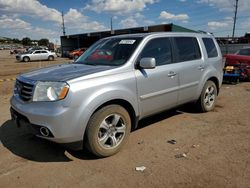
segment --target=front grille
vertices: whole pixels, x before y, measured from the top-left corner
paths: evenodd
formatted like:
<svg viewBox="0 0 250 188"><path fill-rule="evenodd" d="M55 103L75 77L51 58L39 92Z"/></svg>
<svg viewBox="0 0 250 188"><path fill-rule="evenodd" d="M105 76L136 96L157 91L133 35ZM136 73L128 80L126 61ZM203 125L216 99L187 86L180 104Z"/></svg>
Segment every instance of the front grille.
<svg viewBox="0 0 250 188"><path fill-rule="evenodd" d="M16 80L16 84L15 89L20 98L24 101L30 101L32 98L34 85L27 83L25 83L19 80Z"/></svg>

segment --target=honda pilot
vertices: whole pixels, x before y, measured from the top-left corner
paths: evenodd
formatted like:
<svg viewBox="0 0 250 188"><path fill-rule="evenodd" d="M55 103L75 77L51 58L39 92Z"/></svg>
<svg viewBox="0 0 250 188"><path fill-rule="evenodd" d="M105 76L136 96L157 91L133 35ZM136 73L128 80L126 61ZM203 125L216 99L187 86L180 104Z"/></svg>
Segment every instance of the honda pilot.
<svg viewBox="0 0 250 188"><path fill-rule="evenodd" d="M13 96L11 100L11 115L17 125L28 126L36 136L58 143L64 144L75 149L81 149L84 145L94 154L100 157L110 156L118 152L126 141L132 128L136 128L139 120L152 115L183 104L193 102L203 113L213 110L222 83L223 69L222 57L218 44L212 35L195 33L161 32L163 33L150 33L123 35L101 39L94 44L81 56L73 63L58 65L32 71L21 75L17 77Z"/></svg>

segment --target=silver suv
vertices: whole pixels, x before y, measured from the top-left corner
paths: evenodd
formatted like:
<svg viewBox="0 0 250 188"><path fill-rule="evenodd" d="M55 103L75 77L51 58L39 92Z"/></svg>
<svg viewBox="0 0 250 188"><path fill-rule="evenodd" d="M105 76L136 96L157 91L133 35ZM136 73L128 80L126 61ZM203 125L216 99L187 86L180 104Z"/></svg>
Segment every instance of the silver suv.
<svg viewBox="0 0 250 188"><path fill-rule="evenodd" d="M136 128L139 120L146 117L188 102L195 102L196 106L203 112L214 110L217 95L222 84L223 66L221 52L215 39L210 35L194 33L148 33L116 36L99 40L72 64L64 64L37 70L18 76L16 82L13 96L11 100L11 109L12 119L19 125L26 125L39 137L59 143L65 144L75 149L82 148L84 143L90 151L96 155L102 157L113 155L121 149L128 137L131 128Z"/></svg>

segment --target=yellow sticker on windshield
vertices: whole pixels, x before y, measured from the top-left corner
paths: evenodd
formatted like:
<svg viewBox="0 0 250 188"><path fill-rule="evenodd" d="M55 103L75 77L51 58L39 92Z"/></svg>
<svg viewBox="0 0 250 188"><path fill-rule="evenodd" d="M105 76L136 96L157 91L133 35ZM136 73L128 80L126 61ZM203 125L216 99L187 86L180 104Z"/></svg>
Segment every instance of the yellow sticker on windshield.
<svg viewBox="0 0 250 188"><path fill-rule="evenodd" d="M137 40L122 40L118 43L121 44L135 44L133 43Z"/></svg>

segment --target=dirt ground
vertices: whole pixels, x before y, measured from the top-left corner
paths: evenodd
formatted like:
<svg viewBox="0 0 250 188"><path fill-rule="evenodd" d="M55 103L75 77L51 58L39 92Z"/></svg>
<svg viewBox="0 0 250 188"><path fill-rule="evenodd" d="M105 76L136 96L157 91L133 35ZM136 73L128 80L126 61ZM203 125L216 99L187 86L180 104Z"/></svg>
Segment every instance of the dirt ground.
<svg viewBox="0 0 250 188"><path fill-rule="evenodd" d="M42 140L31 135L23 128L18 128L10 121L9 102L13 85L13 81L0 82L0 187L108 187L150 187L213 187L250 187L250 83L241 83L237 85L223 85L214 111L207 113L198 113L189 105L148 118L139 123L139 128L131 133L128 142L119 153L112 157L97 159L86 151L74 151L66 150L58 145ZM55 63L65 62L69 60L59 58L54 62L45 62L17 63L13 56L9 56L6 51L0 51L0 79L12 77L21 72ZM134 170L139 166L146 166L145 170L141 172ZM176 139L177 144L170 144L166 141ZM179 154L185 153L187 157L176 158Z"/></svg>

